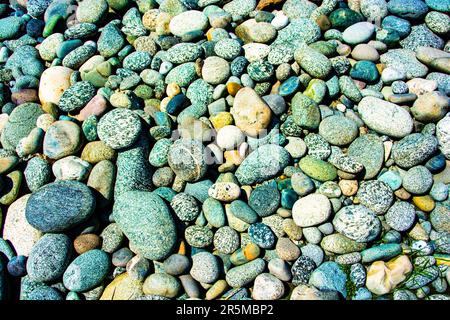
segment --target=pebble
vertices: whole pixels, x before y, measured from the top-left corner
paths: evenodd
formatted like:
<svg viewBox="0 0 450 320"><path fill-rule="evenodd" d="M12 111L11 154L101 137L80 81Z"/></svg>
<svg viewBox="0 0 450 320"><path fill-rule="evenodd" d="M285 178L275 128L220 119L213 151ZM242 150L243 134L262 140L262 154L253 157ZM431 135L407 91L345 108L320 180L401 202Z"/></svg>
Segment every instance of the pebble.
<svg viewBox="0 0 450 320"><path fill-rule="evenodd" d="M337 212L333 219L333 225L336 230L347 237L358 242L369 242L377 238L381 230L381 223L375 213L363 206L359 205L352 205L343 208Z"/></svg>
<svg viewBox="0 0 450 320"><path fill-rule="evenodd" d="M368 127L382 134L385 134L397 138L402 138L410 134L412 130L413 124L412 118L406 110L394 104L372 97L364 97L358 105L358 110L361 116L362 120L366 123Z"/></svg>
<svg viewBox="0 0 450 320"><path fill-rule="evenodd" d="M252 294L252 298L256 300L276 300L282 297L285 290L282 282L274 276L270 274L266 273L262 273L255 278L254 285L254 289Z"/></svg>
<svg viewBox="0 0 450 320"><path fill-rule="evenodd" d="M113 215L120 229L133 244L134 248L147 259L161 259L168 256L175 244L176 238L175 226L171 215L170 215L167 207L161 198L155 194L144 191L129 191L121 194L116 200L113 210ZM136 221L141 221L144 216L147 223L136 223ZM160 230L160 232L155 233L155 230Z"/></svg>
<svg viewBox="0 0 450 320"><path fill-rule="evenodd" d="M393 193L389 186L385 183L381 181L376 180L374 181L368 181L361 184L357 194L360 202L365 206L376 214L383 214L387 212L391 205L393 201Z"/></svg>
<svg viewBox="0 0 450 320"><path fill-rule="evenodd" d="M74 260L70 264L64 272L63 279L64 286L71 291L78 292L84 292L94 288L101 283L101 282L106 276L110 268L111 263L108 255L103 250L93 249L79 256Z"/></svg>
<svg viewBox="0 0 450 320"><path fill-rule="evenodd" d="M309 283L315 287L320 290L330 290L339 292L345 298L347 295L347 290L345 284L347 280L347 275L342 271L337 263L333 262L325 262L312 272Z"/></svg>
<svg viewBox="0 0 450 320"><path fill-rule="evenodd" d="M401 232L410 229L414 223L416 218L416 214L414 206L407 202L401 201L396 201L391 207L386 214L385 219L386 217L386 223L393 229Z"/></svg>
<svg viewBox="0 0 450 320"><path fill-rule="evenodd" d="M70 240L65 234L46 234L35 244L27 260L26 269L31 280L38 282L50 282L58 280L63 274L70 262L70 256L72 252L72 245Z"/></svg>
<svg viewBox="0 0 450 320"><path fill-rule="evenodd" d="M331 206L330 202L326 196L319 194L312 194L304 197L296 201L292 210L293 217L296 224L301 227L308 227L318 225L328 220L331 214Z"/></svg>
<svg viewBox="0 0 450 320"><path fill-rule="evenodd" d="M28 222L37 229L43 232L59 232L67 230L87 220L92 214L95 208L95 199L90 189L84 184L80 182L71 180L62 180L48 184L34 192L30 197L27 202L25 215Z"/></svg>
<svg viewBox="0 0 450 320"><path fill-rule="evenodd" d="M114 149L118 149L125 148L133 144L137 139L142 127L139 117L131 111L126 109L115 109L104 115L100 120L98 124L98 134L100 139L108 146Z"/></svg>

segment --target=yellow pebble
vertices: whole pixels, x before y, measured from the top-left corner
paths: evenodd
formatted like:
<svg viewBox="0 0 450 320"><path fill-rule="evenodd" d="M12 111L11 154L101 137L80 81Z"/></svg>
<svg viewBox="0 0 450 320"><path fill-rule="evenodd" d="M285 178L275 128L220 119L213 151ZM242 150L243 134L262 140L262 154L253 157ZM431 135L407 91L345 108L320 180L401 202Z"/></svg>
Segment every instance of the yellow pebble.
<svg viewBox="0 0 450 320"><path fill-rule="evenodd" d="M259 256L260 252L260 250L258 246L256 244L252 243L249 243L244 247L243 252L245 257L250 261L255 259Z"/></svg>
<svg viewBox="0 0 450 320"><path fill-rule="evenodd" d="M213 125L216 130L218 130L224 126L233 124L233 119L232 115L228 112L220 112L215 115L211 116L209 119Z"/></svg>
<svg viewBox="0 0 450 320"><path fill-rule="evenodd" d="M58 118L59 110L57 105L50 102L46 102L42 104L42 108L44 112L52 115L53 117Z"/></svg>
<svg viewBox="0 0 450 320"><path fill-rule="evenodd" d="M430 212L434 209L435 205L435 203L433 199L429 195L426 195L422 196L416 196L412 198L413 203L421 210L425 212Z"/></svg>
<svg viewBox="0 0 450 320"><path fill-rule="evenodd" d="M171 99L170 97L165 97L161 102L160 106L158 107L160 107L160 111L161 111L165 112L168 104Z"/></svg>
<svg viewBox="0 0 450 320"><path fill-rule="evenodd" d="M214 30L216 29L213 28L211 28L207 31L206 36L208 41L212 41L213 35Z"/></svg>
<svg viewBox="0 0 450 320"><path fill-rule="evenodd" d="M212 300L218 297L223 294L228 287L226 280L221 279L223 280L219 280L212 286L209 289L206 293L205 298L207 300Z"/></svg>
<svg viewBox="0 0 450 320"><path fill-rule="evenodd" d="M234 97L237 93L242 87L239 83L232 82L228 82L226 86L229 94Z"/></svg>
<svg viewBox="0 0 450 320"><path fill-rule="evenodd" d="M177 95L182 91L177 83L170 83L167 87L166 89L166 93L168 97L172 98Z"/></svg>
<svg viewBox="0 0 450 320"><path fill-rule="evenodd" d="M231 163L235 165L240 165L244 159L243 159L238 150L229 150L224 152L224 158L225 158L227 163Z"/></svg>
<svg viewBox="0 0 450 320"><path fill-rule="evenodd" d="M376 64L376 67L379 73L381 74L385 68L387 66L381 63L378 64Z"/></svg>

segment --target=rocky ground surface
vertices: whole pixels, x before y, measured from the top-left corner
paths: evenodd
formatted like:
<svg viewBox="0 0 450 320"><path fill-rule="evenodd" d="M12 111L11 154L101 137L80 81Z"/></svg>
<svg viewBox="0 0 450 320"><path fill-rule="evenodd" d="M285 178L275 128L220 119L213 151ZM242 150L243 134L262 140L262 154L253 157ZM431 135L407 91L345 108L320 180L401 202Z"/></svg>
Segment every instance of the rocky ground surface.
<svg viewBox="0 0 450 320"><path fill-rule="evenodd" d="M450 118L449 107L450 81L450 0L310 0L16 0L0 4L0 300L66 300L173 299L290 300L450 299L448 286L450 281Z"/></svg>

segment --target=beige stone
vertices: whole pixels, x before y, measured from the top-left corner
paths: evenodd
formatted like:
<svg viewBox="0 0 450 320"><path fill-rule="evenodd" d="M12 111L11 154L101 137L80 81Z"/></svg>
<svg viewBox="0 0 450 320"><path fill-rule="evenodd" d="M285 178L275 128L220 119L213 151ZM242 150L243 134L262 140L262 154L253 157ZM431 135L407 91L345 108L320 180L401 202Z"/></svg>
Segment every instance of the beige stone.
<svg viewBox="0 0 450 320"><path fill-rule="evenodd" d="M10 241L15 250L18 255L29 256L32 248L35 244L44 234L30 225L26 219L25 212L27 202L31 194L29 194L21 197L11 204L7 211L5 221L3 233L3 238Z"/></svg>
<svg viewBox="0 0 450 320"><path fill-rule="evenodd" d="M266 129L270 122L271 116L271 110L267 104L259 96L252 88L244 87L236 94L231 112L234 118L236 126L242 130L246 134L250 136L255 137L262 133Z"/></svg>
<svg viewBox="0 0 450 320"><path fill-rule="evenodd" d="M366 286L372 293L379 295L390 293L395 289L398 284L405 280L407 275L412 271L413 267L409 259L406 255L402 255L393 259L386 263L382 261L375 261L369 268L367 273Z"/></svg>
<svg viewBox="0 0 450 320"><path fill-rule="evenodd" d="M47 69L43 72L40 79L39 92L39 97L41 104L46 103L52 103L58 105L61 97L65 90L70 87L70 77L73 71L72 69L66 67L60 66L55 66Z"/></svg>
<svg viewBox="0 0 450 320"><path fill-rule="evenodd" d="M100 300L133 300L143 295L142 286L143 286L142 282L134 279L130 277L127 273L123 273L116 277L104 290Z"/></svg>

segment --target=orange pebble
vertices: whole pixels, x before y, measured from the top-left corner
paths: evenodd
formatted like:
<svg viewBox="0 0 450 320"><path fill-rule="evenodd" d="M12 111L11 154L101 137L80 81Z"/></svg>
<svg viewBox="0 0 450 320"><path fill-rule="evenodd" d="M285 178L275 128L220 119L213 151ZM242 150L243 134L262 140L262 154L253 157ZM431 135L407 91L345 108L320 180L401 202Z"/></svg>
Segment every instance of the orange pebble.
<svg viewBox="0 0 450 320"><path fill-rule="evenodd" d="M180 244L178 251L178 254L185 255L186 255L186 245L184 241L181 241Z"/></svg>
<svg viewBox="0 0 450 320"><path fill-rule="evenodd" d="M227 84L227 90L230 95L234 97L237 93L242 87L240 84L234 82L230 82L228 83Z"/></svg>

